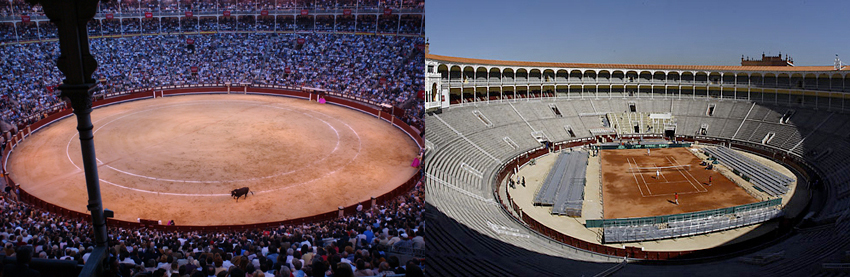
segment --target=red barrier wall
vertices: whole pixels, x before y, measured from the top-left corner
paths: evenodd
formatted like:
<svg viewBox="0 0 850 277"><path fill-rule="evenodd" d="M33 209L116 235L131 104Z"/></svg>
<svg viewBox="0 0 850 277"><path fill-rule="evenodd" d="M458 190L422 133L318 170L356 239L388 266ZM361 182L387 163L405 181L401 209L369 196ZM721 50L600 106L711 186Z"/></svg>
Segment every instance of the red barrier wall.
<svg viewBox="0 0 850 277"><path fill-rule="evenodd" d="M332 211L312 216L273 222L239 225L199 226L181 226L155 225L111 219L107 221L108 226L113 227L135 228L144 227L160 230L181 231L214 231L223 230L232 231L265 228L283 225L290 225L325 221L334 219L338 217L338 211L335 207ZM326 96L325 99L329 102L355 109L380 117L388 121L393 120L395 126L408 134L422 148L424 144L423 140L415 130L397 118L391 118L385 113L380 113L377 107L354 100L338 96ZM20 200L49 212L80 220L86 220L90 218L89 214L70 210L44 201L20 189L19 196ZM155 88L157 96L163 95L190 94L203 94L213 92L227 92L227 86L201 86L193 87L162 89ZM152 98L154 89L138 89L131 93L95 101L93 107L108 105L124 101L131 101ZM417 173L395 189L377 197L377 203L382 203L400 196L410 191L421 180L421 174ZM248 87L247 93L255 93L272 94L282 96L306 98L310 97L310 93L294 89ZM72 113L72 109L66 109L49 116L29 126L34 133L37 129ZM344 214L348 215L355 213L357 206L362 205L364 210L372 208L371 199L368 199L344 208ZM3 158L0 162L0 168L5 173L5 167L8 156L12 150L13 143L9 142L3 150ZM244 93L244 86L233 86L230 93L239 94ZM14 187L16 183L6 174L3 174L8 185ZM25 129L15 135L19 141L24 135Z"/></svg>

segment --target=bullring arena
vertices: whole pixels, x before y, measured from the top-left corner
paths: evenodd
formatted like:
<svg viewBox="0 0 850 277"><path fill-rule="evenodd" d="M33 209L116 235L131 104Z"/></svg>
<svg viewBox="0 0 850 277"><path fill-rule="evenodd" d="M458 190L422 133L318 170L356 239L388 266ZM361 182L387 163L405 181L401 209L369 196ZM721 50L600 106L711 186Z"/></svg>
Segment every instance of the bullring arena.
<svg viewBox="0 0 850 277"><path fill-rule="evenodd" d="M431 259L448 266L434 270L452 272L451 266L497 275L628 275L726 275L807 276L842 272L848 248L848 179L846 157L850 157L845 123L849 121L845 91L850 91L847 67L837 70L830 66L795 67L639 65L551 63L472 59L426 54L426 102L425 169L430 221L435 222L430 245L441 245ZM630 166L649 169L632 173ZM671 170L686 163L691 168ZM552 190L546 183L561 184ZM653 148L649 157L644 146Z"/></svg>
<svg viewBox="0 0 850 277"><path fill-rule="evenodd" d="M33 256L26 275L59 276L164 276L179 275L278 276L298 275L298 259L307 275L345 270L347 264L382 272L421 277L424 269L424 189L421 182L422 108L424 49L424 1L299 0L219 1L132 1L56 2L42 8L41 1L0 2L0 72L0 139L5 193L0 196L0 234L8 243L0 255L4 264L26 265L25 257ZM56 58L75 57L77 51L85 52L84 65L64 67ZM375 237L365 244L346 239L354 233L371 234ZM357 251L357 258L339 259Z"/></svg>
<svg viewBox="0 0 850 277"><path fill-rule="evenodd" d="M412 138L389 122L351 108L301 99L268 95L214 94L169 96L109 105L93 111L101 187L105 207L114 211L116 219L131 222L142 219L166 222L172 220L181 225L197 226L240 225L282 221L332 212L328 207L355 205L394 190L412 178L418 169L410 165L418 155L418 146ZM7 167L11 177L27 193L44 201L83 213L87 202L79 146L73 117L67 117L42 128L19 143L10 156ZM238 201L231 197L230 190L248 186L254 193Z"/></svg>

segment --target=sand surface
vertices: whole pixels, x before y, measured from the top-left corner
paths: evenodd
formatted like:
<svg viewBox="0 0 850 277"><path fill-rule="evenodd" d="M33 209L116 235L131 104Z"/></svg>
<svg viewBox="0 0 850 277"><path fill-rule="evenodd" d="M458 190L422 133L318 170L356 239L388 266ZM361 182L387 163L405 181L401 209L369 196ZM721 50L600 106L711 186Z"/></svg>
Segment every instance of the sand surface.
<svg viewBox="0 0 850 277"><path fill-rule="evenodd" d="M105 207L114 211L116 219L134 221L138 218L167 221L173 219L179 225L211 225L261 223L303 217L336 210L338 206L347 206L390 191L403 183L417 171L410 166L418 151L415 143L404 133L386 122L364 113L342 107L283 97L250 95L191 95L142 100L95 109L92 114L101 189ZM69 117L44 128L27 139L13 151L7 168L21 188L45 201L84 213L87 198L75 117ZM255 193L237 201L230 197L230 190L247 186Z"/></svg>

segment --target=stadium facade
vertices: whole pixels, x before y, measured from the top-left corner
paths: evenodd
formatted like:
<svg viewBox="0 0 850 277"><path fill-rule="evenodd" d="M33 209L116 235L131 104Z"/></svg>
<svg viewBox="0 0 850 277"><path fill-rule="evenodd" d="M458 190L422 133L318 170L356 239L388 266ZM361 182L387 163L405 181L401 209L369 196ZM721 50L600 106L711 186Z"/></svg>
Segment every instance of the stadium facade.
<svg viewBox="0 0 850 277"><path fill-rule="evenodd" d="M427 80L426 85L426 109L446 108L450 105L507 98L562 97L611 97L625 94L639 96L645 94L653 97L657 95L680 97L710 97L720 99L741 99L770 102L778 104L799 104L816 107L846 108L844 101L829 101L833 98L844 99L842 92L850 92L850 66L845 65L780 67L772 66L705 66L602 64L528 62L488 60L452 57L429 54L426 63Z"/></svg>

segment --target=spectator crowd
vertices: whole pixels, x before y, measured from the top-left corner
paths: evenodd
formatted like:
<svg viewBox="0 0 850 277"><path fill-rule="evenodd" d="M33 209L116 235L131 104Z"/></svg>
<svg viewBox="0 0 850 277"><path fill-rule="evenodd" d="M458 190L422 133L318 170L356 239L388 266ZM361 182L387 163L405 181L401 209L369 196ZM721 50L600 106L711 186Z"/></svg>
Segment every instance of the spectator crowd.
<svg viewBox="0 0 850 277"><path fill-rule="evenodd" d="M355 19L318 18L313 22L296 20L243 17L187 19L163 18L155 24L141 20L105 20L88 24L91 30L104 35L146 33L151 35L95 38L90 41L92 55L98 60L98 68L93 77L98 80L98 95L122 93L133 89L173 85L216 84L252 84L318 88L385 104L407 107L403 120L421 129L421 104L416 101L416 93L424 88L424 53L421 49L422 37L312 33L257 33L253 30L290 30L310 28L321 31L337 30L350 31L388 29L416 34L421 33L421 18L401 17L400 21L379 21L375 16ZM109 227L108 276L389 276L397 274L421 276L423 266L418 259L403 261L424 248L424 190L420 184L411 192L374 209L362 210L337 220L256 230L217 232L178 232ZM0 44L0 102L0 131L14 133L16 128L30 124L66 107L55 90L64 77L54 64L59 55L58 42L43 40L29 43ZM84 264L93 250L92 229L89 221L63 217L15 200L8 194L0 199L0 236L4 256L31 255L35 258L69 260ZM98 7L103 12L131 12L192 10L198 12L230 10L246 11L305 8L315 10L370 7L423 8L422 0L208 1L111 1ZM24 38L55 39L55 26L51 24L0 24L0 42L12 42ZM0 1L0 16L39 15L41 7L31 7L22 0ZM212 34L184 34L188 30L225 30Z"/></svg>
<svg viewBox="0 0 850 277"><path fill-rule="evenodd" d="M99 81L100 93L114 94L134 89L172 85L243 83L319 88L380 103L400 106L415 100L417 92L424 89L424 76L422 70L425 53L416 47L424 43L421 37L326 34L222 33L209 35L166 35L91 39L91 50L99 64L94 76ZM64 106L52 89L61 83L62 75L54 65L59 53L57 41L0 46L0 69L11 74L0 75L0 107L2 111L2 120L14 126L25 126ZM187 43L188 37L194 41L191 47Z"/></svg>
<svg viewBox="0 0 850 277"><path fill-rule="evenodd" d="M110 1L99 4L98 11L104 13L182 12L187 11L206 13L217 12L226 10L235 11L249 11L247 12L266 10L272 11L277 10L283 11L304 9L316 11L325 11L343 9L355 9L378 10L386 8L401 9L424 9L424 0L246 0L150 0L123 0L121 1ZM35 15L43 14L40 5L32 6L24 0L5 0L0 2L0 17L13 16L24 14Z"/></svg>
<svg viewBox="0 0 850 277"><path fill-rule="evenodd" d="M411 192L372 209L360 209L354 214L330 221L296 225L283 225L275 228L241 231L211 232L174 232L140 228L136 229L108 227L109 255L105 260L109 268L105 276L239 276L315 276L345 277L350 276L423 276L423 263L417 258L412 258L414 253L424 248L424 190L420 183ZM94 244L91 239L93 231L89 221L66 218L8 198L0 198L0 206L3 215L0 219L0 239L4 246L3 256L15 256L25 248L36 258L70 260L84 265L91 254Z"/></svg>

